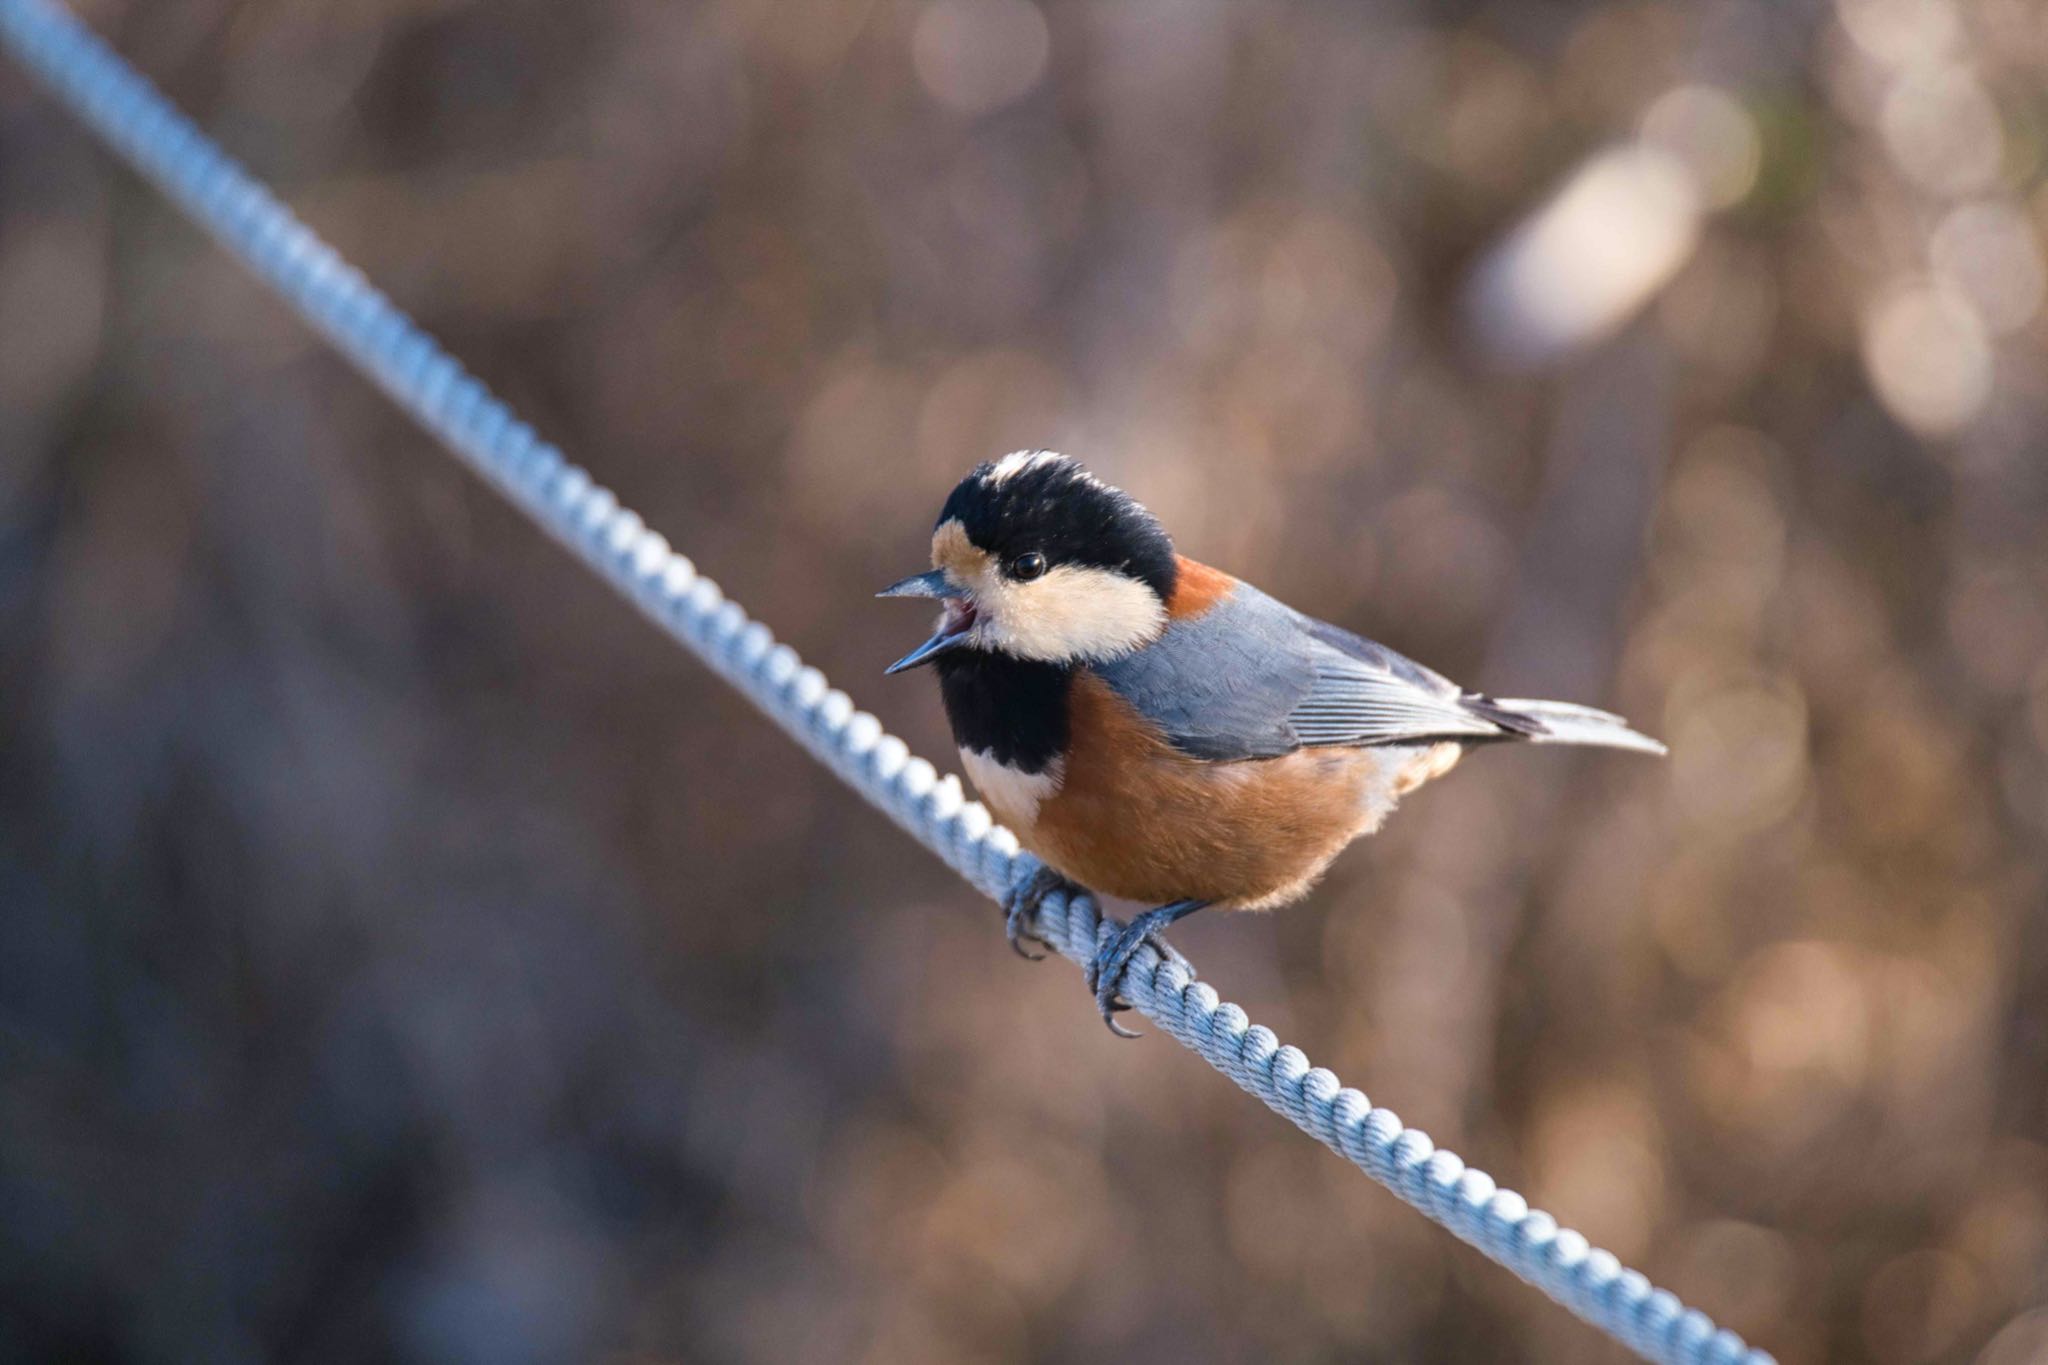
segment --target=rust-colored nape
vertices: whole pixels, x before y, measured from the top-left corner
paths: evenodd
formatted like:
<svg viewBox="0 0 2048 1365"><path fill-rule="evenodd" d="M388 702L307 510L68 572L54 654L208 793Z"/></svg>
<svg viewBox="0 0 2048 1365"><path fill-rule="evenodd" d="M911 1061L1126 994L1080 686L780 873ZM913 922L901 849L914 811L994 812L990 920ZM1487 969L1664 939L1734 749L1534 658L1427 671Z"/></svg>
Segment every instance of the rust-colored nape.
<svg viewBox="0 0 2048 1365"><path fill-rule="evenodd" d="M1177 556L1177 578L1173 594L1167 605L1169 618L1182 619L1202 615L1228 594L1238 581L1233 576L1184 556Z"/></svg>

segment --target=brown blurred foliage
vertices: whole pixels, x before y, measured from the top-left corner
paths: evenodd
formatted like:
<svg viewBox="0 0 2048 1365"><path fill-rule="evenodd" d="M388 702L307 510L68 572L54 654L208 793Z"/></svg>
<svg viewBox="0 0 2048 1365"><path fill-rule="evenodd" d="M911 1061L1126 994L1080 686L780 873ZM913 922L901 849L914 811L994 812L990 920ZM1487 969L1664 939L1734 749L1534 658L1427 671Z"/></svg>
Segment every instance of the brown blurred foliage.
<svg viewBox="0 0 2048 1365"><path fill-rule="evenodd" d="M877 677L922 623L867 592L920 563L931 512L968 464L1022 445L1068 449L1152 504L1191 552L1487 690L1614 704L1672 743L1668 765L1599 753L1486 753L1423 794L1296 910L1191 922L1175 938L1223 991L1375 1098L1790 1362L2038 1362L2048 1357L2048 937L2041 906L2048 813L2048 325L2041 316L2048 14L2035 0L1637 3L1205 0L586 0L93 0L86 16L524 413L925 754L948 750L929 681ZM1018 964L982 904L479 487L11 68L0 73L0 1355L27 1360L1616 1360L1620 1353L1161 1041L1114 1043L1068 968Z"/></svg>

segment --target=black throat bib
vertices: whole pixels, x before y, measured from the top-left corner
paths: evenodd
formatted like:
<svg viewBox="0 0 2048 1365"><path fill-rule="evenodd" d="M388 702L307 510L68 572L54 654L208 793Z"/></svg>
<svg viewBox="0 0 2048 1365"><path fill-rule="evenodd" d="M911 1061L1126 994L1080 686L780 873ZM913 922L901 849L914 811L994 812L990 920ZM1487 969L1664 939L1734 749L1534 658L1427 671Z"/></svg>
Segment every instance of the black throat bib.
<svg viewBox="0 0 2048 1365"><path fill-rule="evenodd" d="M1065 751L1069 736L1067 701L1074 672L1069 666L1029 661L973 649L959 649L934 660L940 676L943 701L958 747L986 754L1002 765L1028 773L1042 773Z"/></svg>

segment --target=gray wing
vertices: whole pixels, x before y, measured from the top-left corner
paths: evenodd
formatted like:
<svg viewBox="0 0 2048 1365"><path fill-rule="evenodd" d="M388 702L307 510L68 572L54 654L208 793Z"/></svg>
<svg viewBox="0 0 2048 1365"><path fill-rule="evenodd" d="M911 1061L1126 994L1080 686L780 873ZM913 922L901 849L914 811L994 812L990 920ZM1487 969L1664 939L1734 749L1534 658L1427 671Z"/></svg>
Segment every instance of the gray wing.
<svg viewBox="0 0 2048 1365"><path fill-rule="evenodd" d="M1491 702L1384 646L1331 625L1294 612L1311 638L1317 680L1289 718L1305 746L1409 743L1443 739L1496 739L1542 733L1542 724Z"/></svg>
<svg viewBox="0 0 2048 1365"><path fill-rule="evenodd" d="M1096 671L1120 696L1159 726L1173 746L1194 757L1216 760L1274 757L1305 747L1397 744L1447 738L1498 738L1542 727L1491 705L1389 649L1298 613L1246 584L1238 584L1224 600L1199 617L1173 622L1157 642L1131 655L1096 667Z"/></svg>

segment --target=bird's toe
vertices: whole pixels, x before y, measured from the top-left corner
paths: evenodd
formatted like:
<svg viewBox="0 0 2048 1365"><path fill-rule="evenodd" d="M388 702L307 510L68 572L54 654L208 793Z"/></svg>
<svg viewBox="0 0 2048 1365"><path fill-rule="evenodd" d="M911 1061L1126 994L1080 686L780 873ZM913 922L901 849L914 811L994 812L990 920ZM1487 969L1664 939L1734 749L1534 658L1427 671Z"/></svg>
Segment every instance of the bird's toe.
<svg viewBox="0 0 2048 1365"><path fill-rule="evenodd" d="M1208 902L1200 900L1183 900L1148 911L1122 926L1101 945L1087 972L1087 981L1105 1022L1112 1032L1124 1037L1137 1037L1136 1033L1121 1026L1112 1017L1115 1012L1129 1007L1117 999L1131 963L1141 947L1150 942L1164 961L1186 963L1186 959L1158 936L1157 932L1205 906Z"/></svg>
<svg viewBox="0 0 2048 1365"><path fill-rule="evenodd" d="M1074 891L1071 883L1048 867L1043 867L1014 889L1004 900L1006 936L1011 947L1018 956L1031 961L1042 960L1046 955L1027 946L1034 943L1049 949L1054 945L1036 930L1036 917L1044 898L1054 890L1064 886Z"/></svg>
<svg viewBox="0 0 2048 1365"><path fill-rule="evenodd" d="M1124 927L1100 949L1089 970L1089 984L1102 1018L1112 1032L1124 1037L1137 1037L1137 1033L1121 1025L1112 1016L1128 1007L1117 998L1133 958L1150 936L1149 928L1134 924Z"/></svg>

